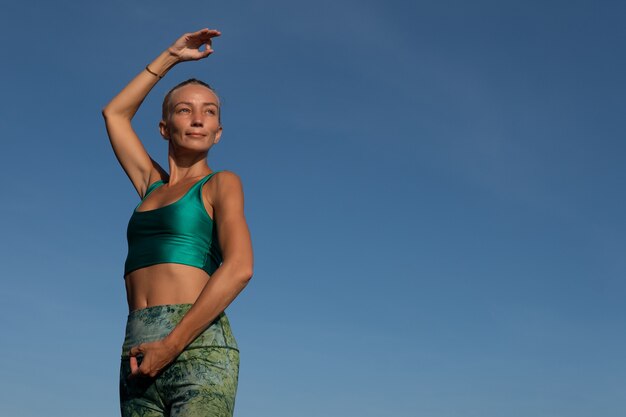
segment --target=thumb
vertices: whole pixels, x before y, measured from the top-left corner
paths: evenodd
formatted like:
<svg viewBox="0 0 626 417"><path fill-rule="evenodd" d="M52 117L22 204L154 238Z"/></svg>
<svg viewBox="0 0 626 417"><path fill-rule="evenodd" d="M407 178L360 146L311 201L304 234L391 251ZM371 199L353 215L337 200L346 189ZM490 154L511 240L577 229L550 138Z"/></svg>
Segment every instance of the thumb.
<svg viewBox="0 0 626 417"><path fill-rule="evenodd" d="M130 357L135 357L139 355L143 354L143 345L137 345L139 346L135 346L130 349L129 354Z"/></svg>
<svg viewBox="0 0 626 417"><path fill-rule="evenodd" d="M130 368L131 372L131 376L136 375L139 371L139 367L138 358L136 357L143 355L143 347L144 346L140 345L138 346L132 347L129 352Z"/></svg>

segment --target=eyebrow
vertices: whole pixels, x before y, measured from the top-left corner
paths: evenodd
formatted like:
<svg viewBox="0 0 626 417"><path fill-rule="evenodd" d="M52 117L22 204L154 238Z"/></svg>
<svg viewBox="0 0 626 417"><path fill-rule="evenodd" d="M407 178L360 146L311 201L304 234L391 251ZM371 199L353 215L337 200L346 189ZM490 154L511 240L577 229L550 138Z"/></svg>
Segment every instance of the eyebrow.
<svg viewBox="0 0 626 417"><path fill-rule="evenodd" d="M189 102L182 101L182 102L175 103L174 106L175 107L179 105L184 104L191 106L192 106L193 103ZM219 107L216 103L212 102L205 102L201 104L205 106L212 105L219 108Z"/></svg>

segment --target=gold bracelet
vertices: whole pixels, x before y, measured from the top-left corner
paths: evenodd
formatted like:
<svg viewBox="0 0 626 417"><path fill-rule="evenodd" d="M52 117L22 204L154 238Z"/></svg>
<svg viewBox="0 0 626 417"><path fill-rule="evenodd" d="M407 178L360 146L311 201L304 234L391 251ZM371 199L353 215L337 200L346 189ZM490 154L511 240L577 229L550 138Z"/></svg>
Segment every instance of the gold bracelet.
<svg viewBox="0 0 626 417"><path fill-rule="evenodd" d="M154 72L149 68L148 64L147 66L146 64L145 70L151 74L161 79L163 78L163 76L158 74Z"/></svg>

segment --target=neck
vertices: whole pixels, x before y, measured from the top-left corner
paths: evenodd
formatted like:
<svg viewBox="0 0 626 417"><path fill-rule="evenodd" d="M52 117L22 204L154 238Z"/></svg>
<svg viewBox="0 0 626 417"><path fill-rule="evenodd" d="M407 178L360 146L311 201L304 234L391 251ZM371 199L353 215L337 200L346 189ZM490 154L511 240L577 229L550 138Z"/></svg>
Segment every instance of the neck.
<svg viewBox="0 0 626 417"><path fill-rule="evenodd" d="M170 144L168 155L168 160L170 169L169 174L169 179L168 183L170 186L186 180L192 178L202 177L207 175L212 172L207 163L207 152L201 153L186 151L174 150Z"/></svg>

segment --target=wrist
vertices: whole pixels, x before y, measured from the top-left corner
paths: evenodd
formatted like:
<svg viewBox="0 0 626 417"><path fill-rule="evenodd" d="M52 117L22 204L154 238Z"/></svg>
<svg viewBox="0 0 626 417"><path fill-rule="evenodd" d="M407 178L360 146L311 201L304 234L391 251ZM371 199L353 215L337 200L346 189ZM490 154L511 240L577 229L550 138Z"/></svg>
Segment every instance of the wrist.
<svg viewBox="0 0 626 417"><path fill-rule="evenodd" d="M163 78L172 67L181 62L179 58L171 54L167 50L162 52L159 56L146 66L146 70L151 74L159 78L159 79Z"/></svg>
<svg viewBox="0 0 626 417"><path fill-rule="evenodd" d="M168 347L175 355L176 356L183 352L186 346L185 345L182 341L171 334L170 334L163 339L163 341Z"/></svg>
<svg viewBox="0 0 626 417"><path fill-rule="evenodd" d="M164 52L168 55L173 59L177 61L177 62L181 62L182 61L180 53L176 51L173 47L170 47Z"/></svg>
<svg viewBox="0 0 626 417"><path fill-rule="evenodd" d="M146 65L145 69L147 72L160 79L163 78L163 75L157 73L150 69L149 65L150 64Z"/></svg>

